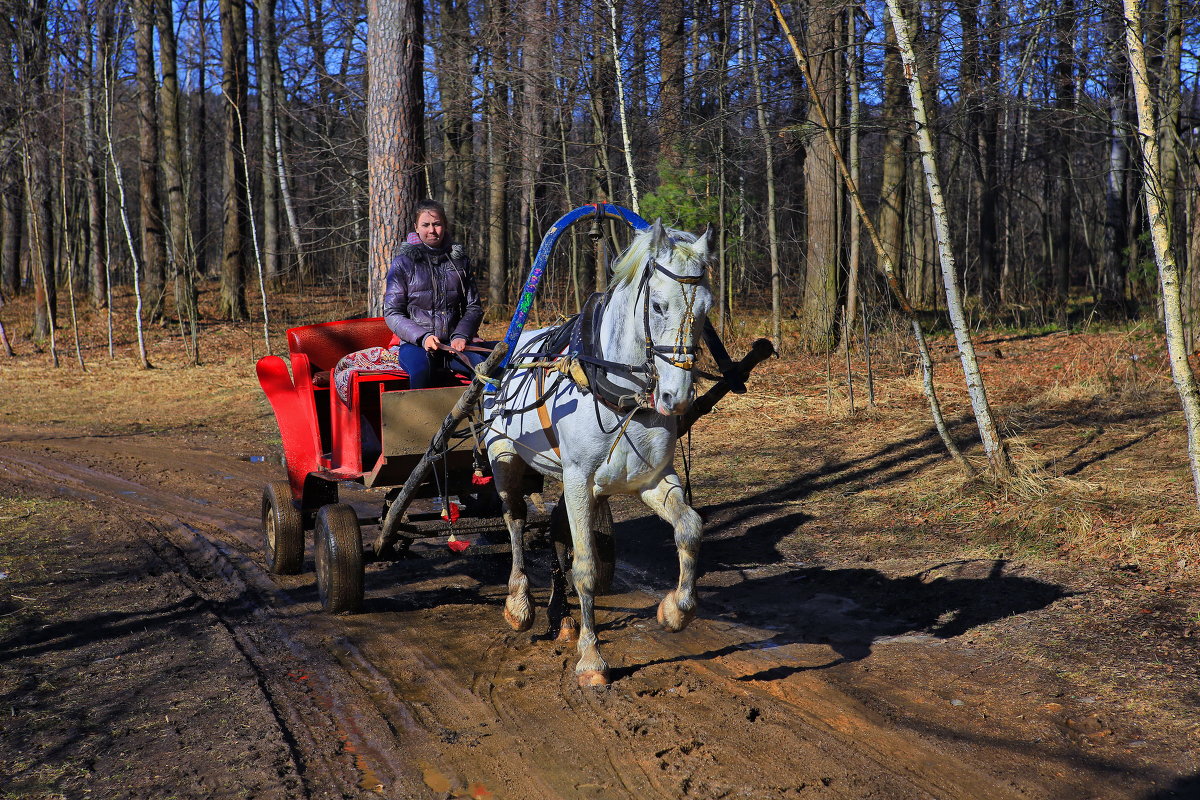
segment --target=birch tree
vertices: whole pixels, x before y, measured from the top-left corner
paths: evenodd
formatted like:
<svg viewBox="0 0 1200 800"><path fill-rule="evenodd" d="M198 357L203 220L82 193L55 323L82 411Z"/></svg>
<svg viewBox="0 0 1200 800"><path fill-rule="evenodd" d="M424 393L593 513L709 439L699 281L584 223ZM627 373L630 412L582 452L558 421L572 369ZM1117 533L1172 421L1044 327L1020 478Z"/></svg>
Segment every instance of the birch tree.
<svg viewBox="0 0 1200 800"><path fill-rule="evenodd" d="M968 478L976 475L975 469L965 458L950 435L943 416L933 379L933 364L920 322L902 288L894 263L866 209L859 191L856 177L842 156L829 118L823 112L824 106L812 80L808 60L792 33L777 0L769 0L808 86L808 91L815 107L822 110L818 115L818 121L831 155L839 170L858 217L867 232L893 295L911 325L918 348L923 374L923 389L930 406L932 420L948 452Z"/></svg>
<svg viewBox="0 0 1200 800"><path fill-rule="evenodd" d="M1200 505L1200 391L1190 364L1184 332L1179 272L1172 248L1169 211L1164 202L1164 190L1159 149L1157 113L1151 94L1141 22L1141 12L1138 0L1123 0L1126 48L1130 64L1137 116L1137 138L1140 145L1142 173L1142 193L1149 220L1152 242L1163 298L1163 315L1168 353L1173 380L1180 397L1186 423L1189 461L1198 505Z"/></svg>
<svg viewBox="0 0 1200 800"><path fill-rule="evenodd" d="M936 162L936 152L925 108L924 93L908 27L897 0L888 0L888 9L905 68L910 99L917 128L917 137L934 223L935 232L947 303L947 310L953 327L968 391L983 445L993 478L1002 482L1011 476L1012 464L1004 442L1000 436L987 399L986 390L978 365L959 290L951 242L948 219Z"/></svg>

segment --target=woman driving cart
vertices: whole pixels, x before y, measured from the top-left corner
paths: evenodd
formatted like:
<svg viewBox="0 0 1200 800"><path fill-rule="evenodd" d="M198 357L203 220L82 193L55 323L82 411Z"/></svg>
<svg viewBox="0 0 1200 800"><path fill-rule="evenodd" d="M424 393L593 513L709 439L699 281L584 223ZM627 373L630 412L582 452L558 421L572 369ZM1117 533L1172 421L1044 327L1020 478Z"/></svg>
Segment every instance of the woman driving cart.
<svg viewBox="0 0 1200 800"><path fill-rule="evenodd" d="M480 348L472 348L483 314L470 260L461 245L454 243L444 206L428 198L417 205L415 229L400 247L389 268L383 302L383 316L393 336L388 348L372 347L352 353L343 358L334 371L334 380L339 396L347 403L350 374L357 370L403 369L409 375L409 389L429 387L434 372L444 368L466 376L486 357Z"/></svg>

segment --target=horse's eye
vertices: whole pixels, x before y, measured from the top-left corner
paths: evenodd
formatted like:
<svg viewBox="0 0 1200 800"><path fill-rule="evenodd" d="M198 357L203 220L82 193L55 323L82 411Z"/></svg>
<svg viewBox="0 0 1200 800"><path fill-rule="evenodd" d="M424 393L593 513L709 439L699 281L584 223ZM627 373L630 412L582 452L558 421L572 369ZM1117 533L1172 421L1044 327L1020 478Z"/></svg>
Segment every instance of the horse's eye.
<svg viewBox="0 0 1200 800"><path fill-rule="evenodd" d="M660 315L664 313L664 309L660 303L656 301L652 301L651 305L652 309L655 313Z"/></svg>

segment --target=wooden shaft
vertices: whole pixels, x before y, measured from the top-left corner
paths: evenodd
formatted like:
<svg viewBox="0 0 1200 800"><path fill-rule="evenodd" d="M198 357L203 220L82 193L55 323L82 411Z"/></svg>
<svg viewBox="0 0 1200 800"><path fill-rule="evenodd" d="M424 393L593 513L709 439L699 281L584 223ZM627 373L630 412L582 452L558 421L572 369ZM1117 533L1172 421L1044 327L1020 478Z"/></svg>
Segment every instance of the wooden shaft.
<svg viewBox="0 0 1200 800"><path fill-rule="evenodd" d="M686 433L698 419L711 411L719 401L727 395L733 388L727 380L723 378L710 387L706 393L694 401L688 410L679 418L678 435ZM761 362L776 354L774 346L768 339L760 338L754 342L750 350L736 366L736 372L743 382Z"/></svg>
<svg viewBox="0 0 1200 800"><path fill-rule="evenodd" d="M433 462L443 453L450 434L468 414L479 398L487 382L481 375L489 375L494 367L502 361L507 351L507 344L502 341L479 367L476 376L447 416L422 457L409 475L396 499L392 502L382 523L380 536L376 540L375 551L377 556L393 545L398 538L398 527L419 486L424 480Z"/></svg>

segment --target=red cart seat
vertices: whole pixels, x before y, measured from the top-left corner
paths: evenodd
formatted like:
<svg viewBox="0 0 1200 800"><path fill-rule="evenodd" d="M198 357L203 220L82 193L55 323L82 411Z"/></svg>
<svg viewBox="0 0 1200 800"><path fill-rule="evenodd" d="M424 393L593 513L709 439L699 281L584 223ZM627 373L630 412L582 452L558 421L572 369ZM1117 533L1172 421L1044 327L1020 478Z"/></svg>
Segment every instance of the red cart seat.
<svg viewBox="0 0 1200 800"><path fill-rule="evenodd" d="M310 381L318 373L331 371L341 358L351 352L375 346L387 347L393 335L382 317L325 322L294 328L287 330L287 339L293 369L298 387L302 379L298 373L305 371L297 367L306 367L308 371L306 378Z"/></svg>

